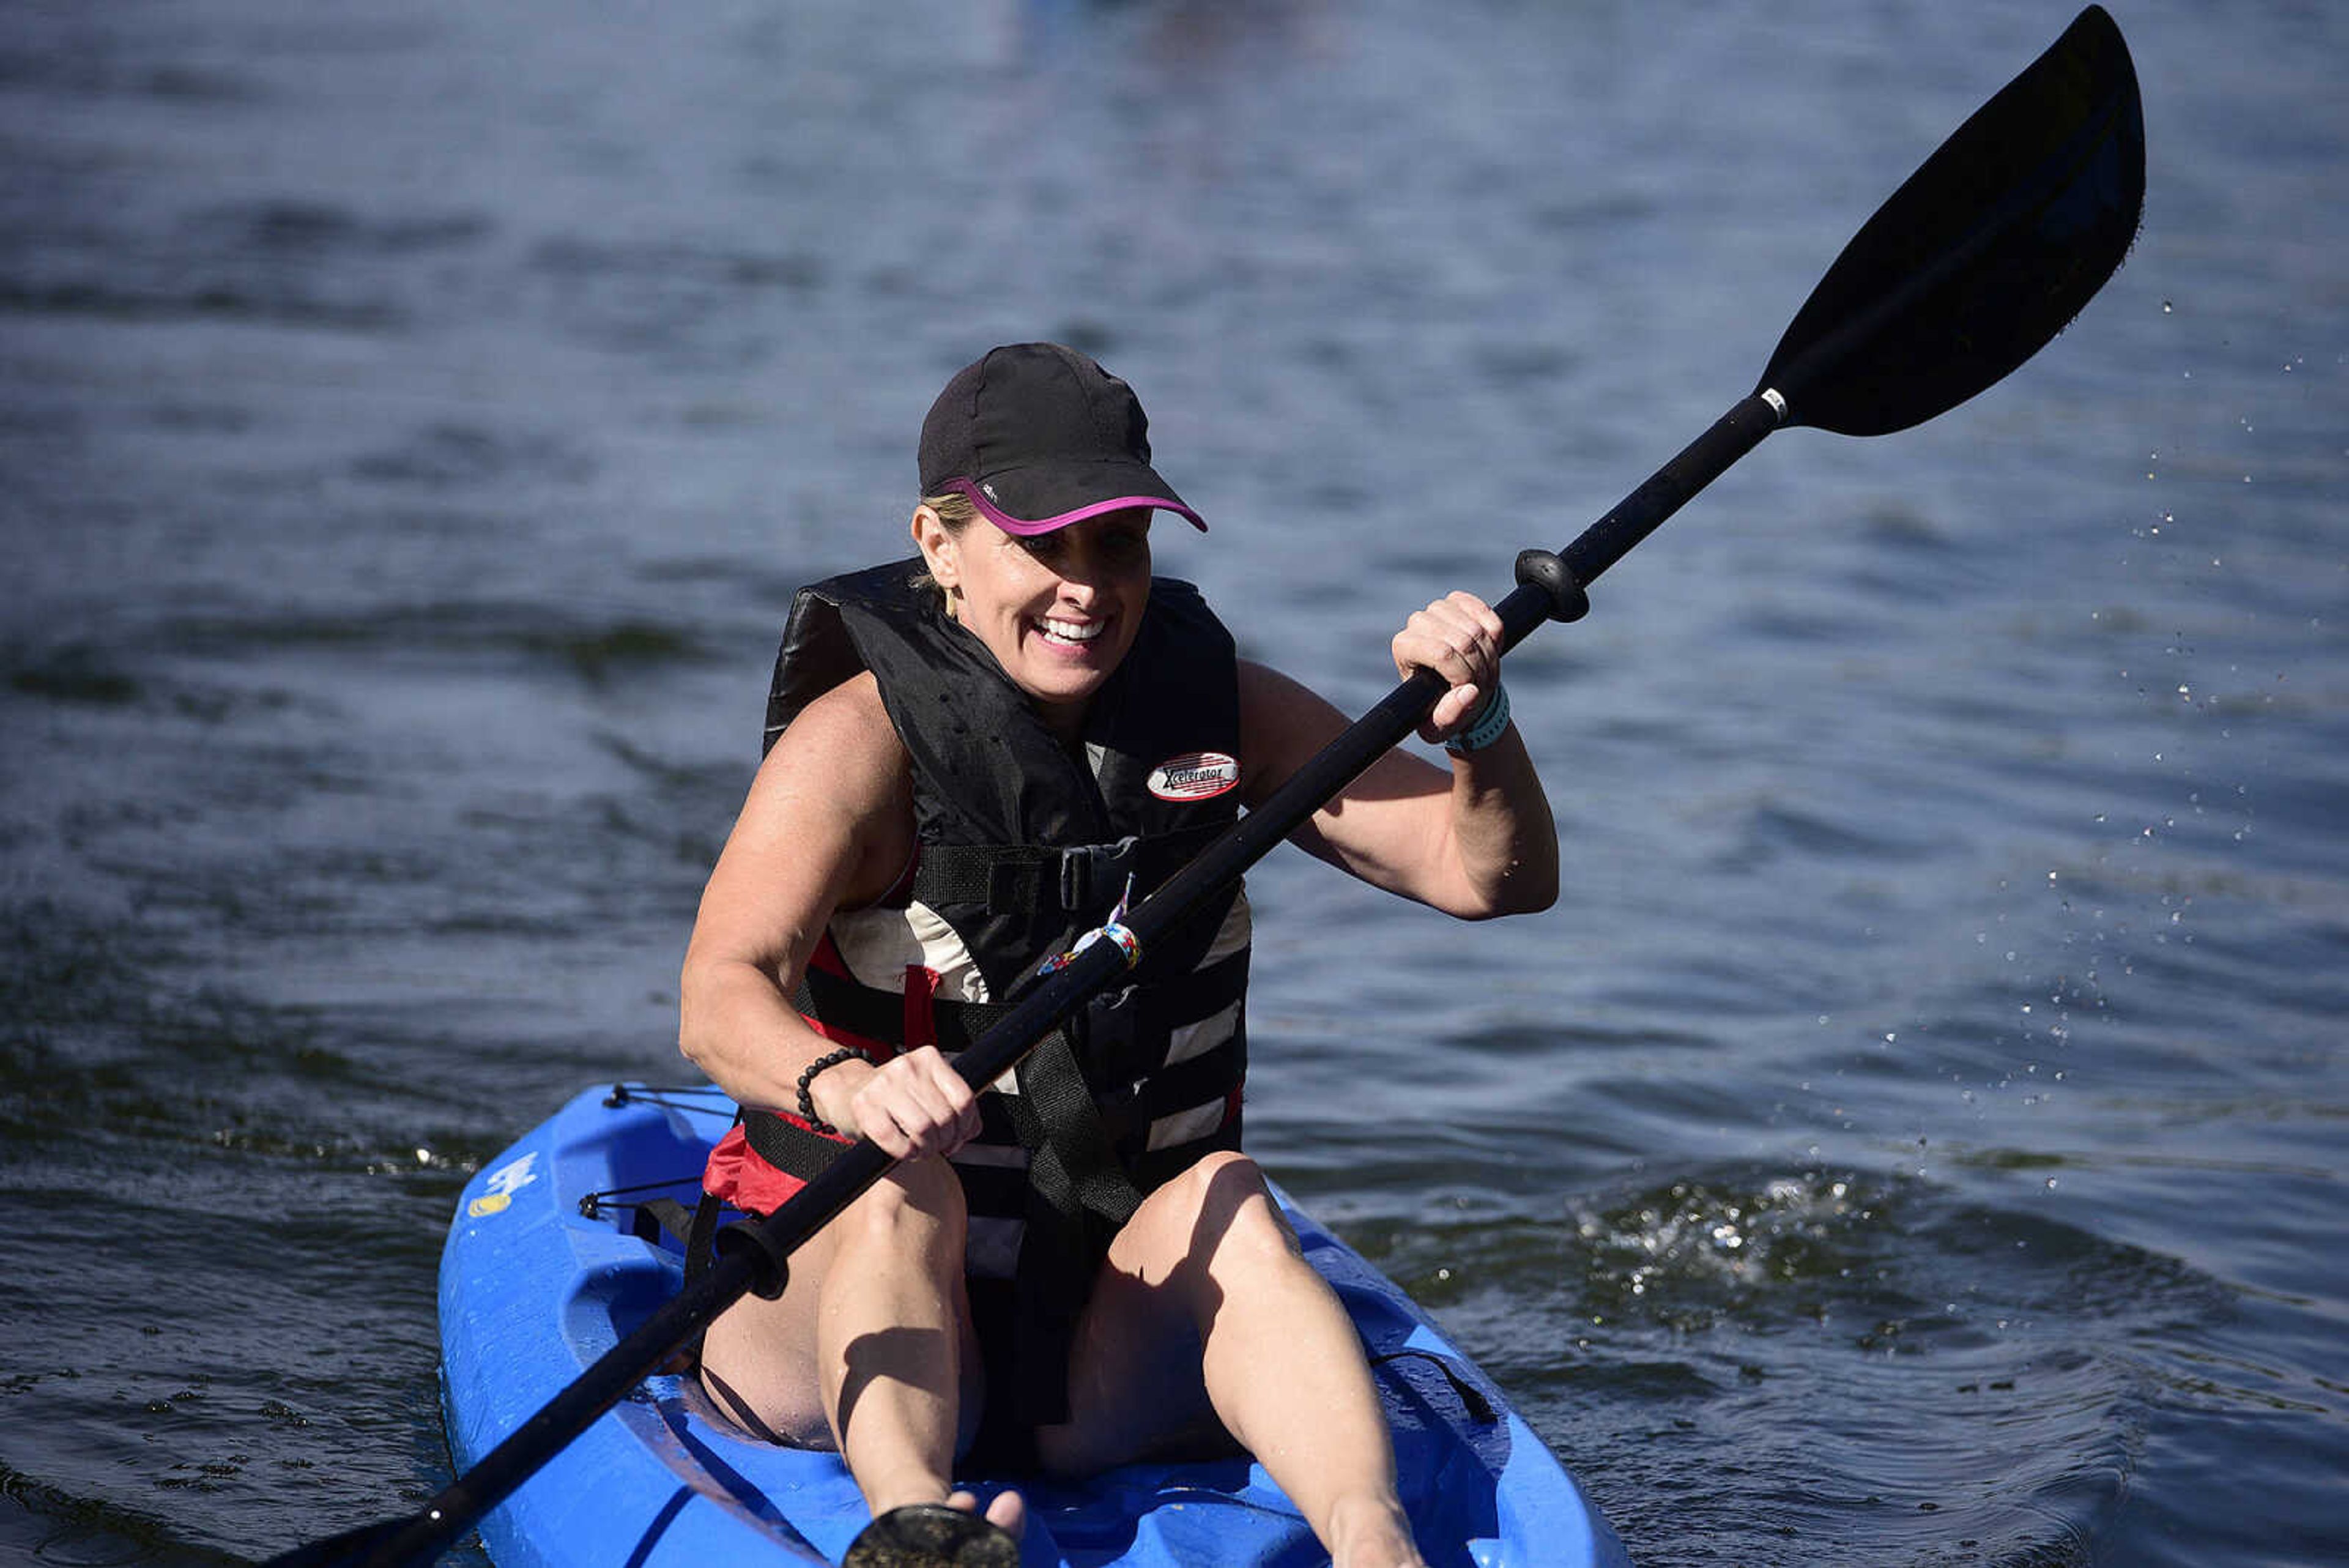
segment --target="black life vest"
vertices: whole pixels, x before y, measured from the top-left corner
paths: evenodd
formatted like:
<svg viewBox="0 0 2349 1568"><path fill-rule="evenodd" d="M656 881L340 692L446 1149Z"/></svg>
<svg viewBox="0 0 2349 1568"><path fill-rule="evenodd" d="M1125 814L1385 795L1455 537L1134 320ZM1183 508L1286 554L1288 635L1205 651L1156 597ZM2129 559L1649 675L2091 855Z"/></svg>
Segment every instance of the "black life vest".
<svg viewBox="0 0 2349 1568"><path fill-rule="evenodd" d="M979 639L946 615L917 559L839 576L801 590L788 622L769 700L767 745L816 697L868 669L910 762L919 857L898 894L875 907L834 914L794 1001L821 1033L878 1053L932 1043L951 1055L985 1032L1045 960L1106 921L1127 897L1139 901L1237 817L1240 743L1233 639L1189 584L1158 576L1130 652L1091 704L1081 758L1057 738ZM1143 1196L1213 1150L1239 1147L1249 925L1245 899L1237 889L1154 944L1124 985L1104 993L980 1097L984 1131L954 1158L970 1212L968 1262L976 1307L989 1281L1009 1285L1012 1346L1000 1365L1026 1426L1063 1419L1068 1340L1110 1240ZM832 1148L791 1117L754 1111L744 1121L752 1147L793 1175L812 1175Z"/></svg>

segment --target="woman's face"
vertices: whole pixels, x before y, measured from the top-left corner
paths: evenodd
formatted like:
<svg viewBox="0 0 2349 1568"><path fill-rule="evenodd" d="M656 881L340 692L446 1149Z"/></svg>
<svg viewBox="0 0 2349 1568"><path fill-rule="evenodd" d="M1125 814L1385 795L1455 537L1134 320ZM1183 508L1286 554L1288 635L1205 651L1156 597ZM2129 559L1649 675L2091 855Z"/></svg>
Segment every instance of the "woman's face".
<svg viewBox="0 0 2349 1568"><path fill-rule="evenodd" d="M1047 718L1071 733L1081 722L1085 705L1123 660L1136 637L1151 586L1150 511L1144 508L1103 514L1041 535L1010 535L982 517L954 532L928 507L916 512L912 529L953 616L988 647L1008 675L1042 707Z"/></svg>

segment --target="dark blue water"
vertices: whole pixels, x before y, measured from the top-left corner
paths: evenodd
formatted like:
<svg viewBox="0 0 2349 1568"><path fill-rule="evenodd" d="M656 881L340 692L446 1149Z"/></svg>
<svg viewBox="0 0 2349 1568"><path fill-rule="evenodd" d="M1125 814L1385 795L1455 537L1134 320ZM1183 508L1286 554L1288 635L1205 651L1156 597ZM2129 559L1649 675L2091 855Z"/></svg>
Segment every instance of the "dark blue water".
<svg viewBox="0 0 2349 1568"><path fill-rule="evenodd" d="M1043 335L1090 347L1144 392L1164 470L1216 527L1162 534L1161 568L1201 580L1254 653L1357 708L1385 691L1384 637L1410 607L1455 585L1497 596L1518 548L1564 543L1738 397L1841 242L1940 137L2062 30L2069 5L1064 3L312 5L297 0L15 0L0 34L0 1557L66 1564L229 1560L386 1515L446 1479L434 1393L436 1253L463 1176L587 1082L674 1076L674 975L699 886L751 772L772 639L791 586L899 548L921 410L949 371L992 342ZM2151 195L2132 261L2071 330L2013 380L1928 428L1866 443L1798 431L1771 441L1606 578L1591 619L1526 645L1510 683L1565 836L1568 895L1544 917L1467 929L1378 898L1284 850L1262 867L1252 1137L1277 1173L1414 1293L1499 1376L1647 1564L2317 1564L2349 1559L2349 1269L2342 1262L2349 955L2349 441L2346 17L2333 6L2121 5L2146 87Z"/></svg>

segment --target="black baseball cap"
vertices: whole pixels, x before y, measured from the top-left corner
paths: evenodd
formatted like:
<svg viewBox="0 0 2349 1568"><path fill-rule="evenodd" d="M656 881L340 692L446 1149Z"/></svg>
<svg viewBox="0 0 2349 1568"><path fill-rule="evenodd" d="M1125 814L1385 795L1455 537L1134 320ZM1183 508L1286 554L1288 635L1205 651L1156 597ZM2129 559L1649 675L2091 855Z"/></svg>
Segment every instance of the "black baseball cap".
<svg viewBox="0 0 2349 1568"><path fill-rule="evenodd" d="M922 494L963 493L999 528L1021 536L1047 533L1102 514L1141 507L1178 513L1204 531L1206 524L1151 467L1146 416L1130 387L1087 356L1058 344L1030 343L999 347L956 374L935 401L924 422L919 450Z"/></svg>

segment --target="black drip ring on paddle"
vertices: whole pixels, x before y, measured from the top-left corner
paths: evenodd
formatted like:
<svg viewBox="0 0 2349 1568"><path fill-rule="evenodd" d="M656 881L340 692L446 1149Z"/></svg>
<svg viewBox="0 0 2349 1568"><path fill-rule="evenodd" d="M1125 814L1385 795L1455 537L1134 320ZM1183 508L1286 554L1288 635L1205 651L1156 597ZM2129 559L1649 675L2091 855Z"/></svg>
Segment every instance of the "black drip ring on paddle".
<svg viewBox="0 0 2349 1568"><path fill-rule="evenodd" d="M753 1261L756 1272L750 1288L753 1293L764 1300L774 1301L782 1294L789 1278L789 1252L771 1244L759 1221L740 1218L720 1228L712 1240L712 1251L719 1259L746 1249L758 1255Z"/></svg>
<svg viewBox="0 0 2349 1568"><path fill-rule="evenodd" d="M1517 584L1539 589L1550 600L1549 618L1567 624L1587 616L1591 606L1583 587L1577 582L1563 560L1556 552L1541 549L1529 549L1519 553L1515 562L1515 575Z"/></svg>
<svg viewBox="0 0 2349 1568"><path fill-rule="evenodd" d="M1018 1541L1004 1530L975 1513L955 1509L941 1502L901 1506L877 1517L857 1536L843 1561L843 1568L1019 1568L1021 1554Z"/></svg>

